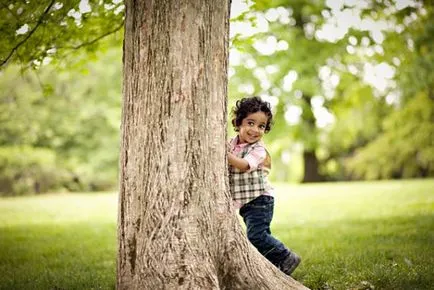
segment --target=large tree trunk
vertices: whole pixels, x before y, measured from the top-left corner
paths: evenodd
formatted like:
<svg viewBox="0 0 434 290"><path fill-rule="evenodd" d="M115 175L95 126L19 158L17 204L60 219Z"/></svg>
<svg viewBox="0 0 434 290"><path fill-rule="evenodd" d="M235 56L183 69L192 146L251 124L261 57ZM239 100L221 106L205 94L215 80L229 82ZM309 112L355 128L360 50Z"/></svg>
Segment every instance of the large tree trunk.
<svg viewBox="0 0 434 290"><path fill-rule="evenodd" d="M304 289L302 285L283 274L262 257L246 240L229 200L225 144L226 136L226 111L229 1L188 0L140 1L125 0L126 10L124 53L124 80L118 228L118 242L117 289Z"/></svg>

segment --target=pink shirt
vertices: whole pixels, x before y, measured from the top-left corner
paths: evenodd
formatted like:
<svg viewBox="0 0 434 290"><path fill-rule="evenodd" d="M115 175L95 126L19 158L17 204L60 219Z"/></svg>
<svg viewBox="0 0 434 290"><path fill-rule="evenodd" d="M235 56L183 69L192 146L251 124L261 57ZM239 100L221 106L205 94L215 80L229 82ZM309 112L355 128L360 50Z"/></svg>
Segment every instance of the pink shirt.
<svg viewBox="0 0 434 290"><path fill-rule="evenodd" d="M263 164L267 156L267 152L264 144L262 141L258 141L259 146L257 146L252 150L245 156L242 158L248 162L249 166L248 172L261 168L269 171L267 167L263 167ZM238 136L231 139L230 144L230 152L235 155L237 155L249 144L247 143L238 144ZM272 196L273 194L273 188L267 183L266 191L262 194ZM239 208L243 205L238 201L234 201L234 207Z"/></svg>

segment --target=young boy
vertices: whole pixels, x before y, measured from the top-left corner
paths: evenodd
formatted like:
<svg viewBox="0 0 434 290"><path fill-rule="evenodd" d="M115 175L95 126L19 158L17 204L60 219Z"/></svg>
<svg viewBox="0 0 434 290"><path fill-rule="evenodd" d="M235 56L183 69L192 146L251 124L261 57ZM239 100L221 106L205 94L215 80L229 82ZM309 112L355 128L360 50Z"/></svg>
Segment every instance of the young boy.
<svg viewBox="0 0 434 290"><path fill-rule="evenodd" d="M273 189L266 178L271 167L271 159L261 139L264 134L270 131L273 117L269 103L261 100L258 96L240 99L233 110L234 117L232 123L238 135L230 141L228 154L230 187L235 206L240 209L239 213L242 217L246 225L248 239L262 255L287 275L291 274L301 261L300 256L286 248L284 244L271 235L270 226L272 219L274 206Z"/></svg>

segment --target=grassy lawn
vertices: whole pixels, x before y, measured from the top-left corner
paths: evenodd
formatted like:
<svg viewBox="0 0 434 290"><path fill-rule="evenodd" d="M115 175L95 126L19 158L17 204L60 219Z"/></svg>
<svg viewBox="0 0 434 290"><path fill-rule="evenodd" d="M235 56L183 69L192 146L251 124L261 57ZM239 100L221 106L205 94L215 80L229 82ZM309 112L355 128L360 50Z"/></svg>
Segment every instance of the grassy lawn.
<svg viewBox="0 0 434 290"><path fill-rule="evenodd" d="M434 180L415 180L362 183L333 183L295 186L282 184L277 186L276 207L273 231L276 236L302 256L303 262L293 274L296 279L313 289L434 289ZM115 289L116 232L117 196L113 193L98 194L66 194L11 198L0 198L0 289Z"/></svg>
<svg viewBox="0 0 434 290"><path fill-rule="evenodd" d="M113 194L61 194L29 197L9 198L0 199L0 289L115 289L117 195Z"/></svg>
<svg viewBox="0 0 434 290"><path fill-rule="evenodd" d="M296 279L313 289L434 289L434 180L420 180L418 181L404 181L361 183L343 183L296 186L277 186L279 192L273 230L282 241L301 255L303 259L302 264L293 274Z"/></svg>

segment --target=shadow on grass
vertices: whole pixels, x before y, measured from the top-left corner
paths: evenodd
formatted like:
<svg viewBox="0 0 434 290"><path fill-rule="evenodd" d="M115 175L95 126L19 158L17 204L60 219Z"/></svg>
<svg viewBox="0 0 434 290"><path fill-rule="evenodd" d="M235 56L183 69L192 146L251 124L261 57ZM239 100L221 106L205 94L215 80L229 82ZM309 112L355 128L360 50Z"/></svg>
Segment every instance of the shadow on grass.
<svg viewBox="0 0 434 290"><path fill-rule="evenodd" d="M90 223L53 224L5 227L0 227L0 273L0 289L115 289L116 225L112 223Z"/></svg>

